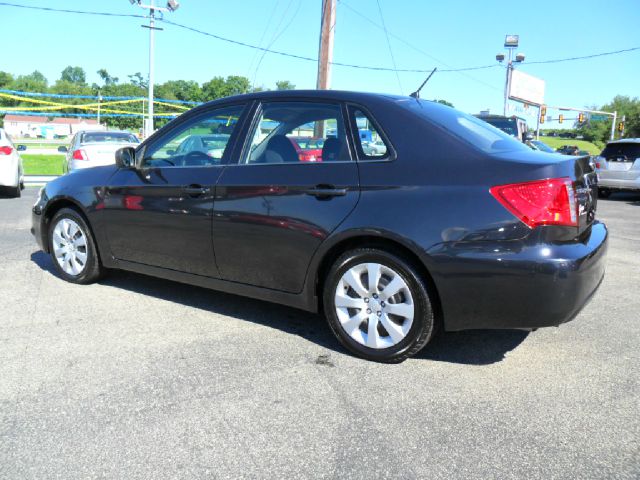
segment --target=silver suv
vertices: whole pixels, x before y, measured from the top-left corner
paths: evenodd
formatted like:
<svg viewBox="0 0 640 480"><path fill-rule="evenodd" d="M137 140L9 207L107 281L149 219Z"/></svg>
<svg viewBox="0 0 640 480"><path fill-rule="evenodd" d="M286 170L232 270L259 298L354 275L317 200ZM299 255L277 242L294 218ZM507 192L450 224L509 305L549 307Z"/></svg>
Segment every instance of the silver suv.
<svg viewBox="0 0 640 480"><path fill-rule="evenodd" d="M640 138L630 138L609 142L596 160L596 169L598 174L599 190L599 196L606 198L614 191L630 190L640 192Z"/></svg>

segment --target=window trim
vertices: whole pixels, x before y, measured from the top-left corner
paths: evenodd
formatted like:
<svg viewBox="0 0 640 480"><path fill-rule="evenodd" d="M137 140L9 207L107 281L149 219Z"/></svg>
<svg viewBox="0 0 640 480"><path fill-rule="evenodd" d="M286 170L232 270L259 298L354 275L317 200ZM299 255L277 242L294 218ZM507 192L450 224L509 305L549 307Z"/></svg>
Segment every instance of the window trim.
<svg viewBox="0 0 640 480"><path fill-rule="evenodd" d="M248 114L252 117L250 124L244 133L244 140L238 156L234 165L243 166L294 165L304 164L305 165L322 165L350 163L357 161L350 143L351 131L349 120L344 102L332 99L304 98L297 98L258 99L255 103L253 113ZM260 120L265 104L274 104L276 103L310 103L334 105L339 107L343 120L347 145L347 149L350 159L330 162L309 162L287 163L248 163L244 161L253 140L252 136Z"/></svg>
<svg viewBox="0 0 640 480"><path fill-rule="evenodd" d="M159 169L169 168L174 169L213 168L218 168L231 164L236 143L238 142L238 136L242 133L247 114L250 110L251 102L246 100L213 105L204 107L199 111L195 111L198 107L186 113L175 119L136 147L136 167L142 170ZM197 122L209 116L215 111L234 107L239 107L241 108L236 127L230 137L228 143L220 163L213 165L201 165L155 166L145 165L144 162L150 157L147 157L147 151L170 138L175 132L183 127L185 123L192 122Z"/></svg>
<svg viewBox="0 0 640 480"><path fill-rule="evenodd" d="M397 158L397 153L395 148L391 142L388 136L382 128L380 124L367 108L360 104L348 102L346 106L348 111L351 130L351 137L358 162L366 163L387 162L394 162ZM373 157L369 156L364 153L358 131L355 115L356 110L360 110L368 119L387 147L387 152L385 156L381 157Z"/></svg>

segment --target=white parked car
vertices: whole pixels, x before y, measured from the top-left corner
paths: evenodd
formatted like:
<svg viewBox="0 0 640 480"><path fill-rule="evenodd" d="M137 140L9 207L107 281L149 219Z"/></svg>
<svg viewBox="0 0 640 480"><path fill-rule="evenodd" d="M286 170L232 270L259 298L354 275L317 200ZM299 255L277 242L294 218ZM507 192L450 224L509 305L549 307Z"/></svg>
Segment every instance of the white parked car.
<svg viewBox="0 0 640 480"><path fill-rule="evenodd" d="M0 128L0 185L11 197L19 197L24 186L24 176L22 160L10 138L2 128Z"/></svg>
<svg viewBox="0 0 640 480"><path fill-rule="evenodd" d="M80 131L73 136L67 155L67 160L66 165L68 173L81 169L104 165L115 164L115 152L122 147L137 146L139 142L138 138L134 134L124 131Z"/></svg>

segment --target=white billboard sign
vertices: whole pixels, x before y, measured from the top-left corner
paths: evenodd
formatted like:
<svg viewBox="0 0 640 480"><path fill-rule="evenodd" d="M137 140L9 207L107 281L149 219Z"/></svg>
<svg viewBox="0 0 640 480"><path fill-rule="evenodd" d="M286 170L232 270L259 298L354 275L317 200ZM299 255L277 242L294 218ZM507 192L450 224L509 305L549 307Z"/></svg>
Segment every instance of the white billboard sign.
<svg viewBox="0 0 640 480"><path fill-rule="evenodd" d="M509 97L511 99L536 105L544 105L544 98L545 84L544 80L529 75L519 70L512 70Z"/></svg>

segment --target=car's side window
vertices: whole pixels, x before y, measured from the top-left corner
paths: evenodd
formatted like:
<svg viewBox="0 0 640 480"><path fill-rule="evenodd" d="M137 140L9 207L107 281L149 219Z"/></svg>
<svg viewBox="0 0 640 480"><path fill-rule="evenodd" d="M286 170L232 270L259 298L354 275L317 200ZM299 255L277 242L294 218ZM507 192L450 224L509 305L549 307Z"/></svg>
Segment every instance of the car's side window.
<svg viewBox="0 0 640 480"><path fill-rule="evenodd" d="M258 164L307 163L351 161L342 111L339 104L319 102L269 102L262 105L252 131L248 136L250 142L245 150L242 164Z"/></svg>
<svg viewBox="0 0 640 480"><path fill-rule="evenodd" d="M359 157L368 160L384 159L389 156L390 150L384 139L369 116L357 108L353 108L351 111L354 118L357 130L356 142L359 153Z"/></svg>
<svg viewBox="0 0 640 480"><path fill-rule="evenodd" d="M216 109L193 120L185 123L168 137L150 146L146 153L142 163L142 167L182 167L209 166L221 164L232 134L244 109L244 104Z"/></svg>

